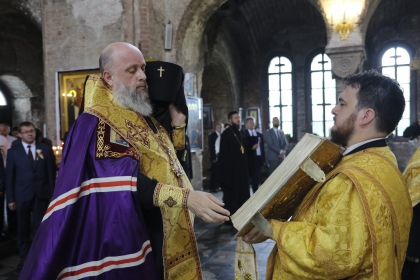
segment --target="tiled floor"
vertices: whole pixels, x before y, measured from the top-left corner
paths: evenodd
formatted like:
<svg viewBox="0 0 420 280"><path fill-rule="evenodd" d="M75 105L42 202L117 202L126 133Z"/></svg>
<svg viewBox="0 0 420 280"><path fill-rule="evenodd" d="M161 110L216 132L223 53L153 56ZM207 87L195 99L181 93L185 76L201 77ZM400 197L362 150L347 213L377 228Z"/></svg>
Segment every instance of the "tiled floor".
<svg viewBox="0 0 420 280"><path fill-rule="evenodd" d="M234 280L234 268L236 241L235 235L236 231L233 227L220 224L208 224L197 218L195 224L195 229L202 267L204 279L209 280L217 279L222 280ZM15 269L19 261L17 255L0 260L0 263L4 268L0 270L0 280L18 280L19 272ZM259 279L265 279L265 271L266 261L271 250L274 245L274 241L268 241L254 246L257 254L259 269ZM213 195L221 199L223 193L219 192Z"/></svg>

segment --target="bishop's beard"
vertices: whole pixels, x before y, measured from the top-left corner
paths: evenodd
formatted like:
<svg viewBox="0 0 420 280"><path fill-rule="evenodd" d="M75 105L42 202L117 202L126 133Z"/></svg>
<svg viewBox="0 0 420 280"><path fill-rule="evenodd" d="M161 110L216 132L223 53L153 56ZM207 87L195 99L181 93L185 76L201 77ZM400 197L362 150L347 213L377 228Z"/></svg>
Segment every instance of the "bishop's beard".
<svg viewBox="0 0 420 280"><path fill-rule="evenodd" d="M147 90L142 90L135 87L130 87L125 85L118 80L116 80L113 89L113 93L114 99L118 105L131 109L136 112L143 116L148 116L152 114L153 110L149 97Z"/></svg>

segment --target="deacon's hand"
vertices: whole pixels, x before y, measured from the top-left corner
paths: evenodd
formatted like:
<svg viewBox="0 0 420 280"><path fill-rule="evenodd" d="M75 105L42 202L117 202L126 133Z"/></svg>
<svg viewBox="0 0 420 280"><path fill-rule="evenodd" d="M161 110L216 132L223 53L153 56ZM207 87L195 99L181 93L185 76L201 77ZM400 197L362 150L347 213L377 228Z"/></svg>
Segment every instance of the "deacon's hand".
<svg viewBox="0 0 420 280"><path fill-rule="evenodd" d="M263 242L269 238L266 236L255 227L249 232L249 233L242 237L242 240L247 243L250 244L260 243Z"/></svg>
<svg viewBox="0 0 420 280"><path fill-rule="evenodd" d="M206 222L213 223L221 223L229 220L230 212L222 207L225 203L220 202L216 197L209 193L198 191L190 190L187 201L187 208L195 214Z"/></svg>
<svg viewBox="0 0 420 280"><path fill-rule="evenodd" d="M252 148L252 150L256 150L258 148L258 144L254 144Z"/></svg>
<svg viewBox="0 0 420 280"><path fill-rule="evenodd" d="M180 126L184 125L186 120L186 116L181 112L172 104L170 104L169 107L169 109L172 121L172 125L175 126Z"/></svg>

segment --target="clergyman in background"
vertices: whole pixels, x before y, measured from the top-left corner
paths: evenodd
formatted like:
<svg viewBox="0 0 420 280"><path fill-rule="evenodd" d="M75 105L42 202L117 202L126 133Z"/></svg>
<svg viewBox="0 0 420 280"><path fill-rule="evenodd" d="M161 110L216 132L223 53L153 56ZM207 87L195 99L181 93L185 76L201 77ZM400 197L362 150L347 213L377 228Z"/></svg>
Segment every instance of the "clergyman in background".
<svg viewBox="0 0 420 280"><path fill-rule="evenodd" d="M249 185L249 180L247 162L245 151L243 144L242 134L240 130L240 118L237 111L232 111L228 114L228 118L230 126L222 132L220 143L220 151L218 161L218 176L223 192L223 200L225 204L225 208L232 214L235 213L250 196ZM230 220L227 224L232 224Z"/></svg>

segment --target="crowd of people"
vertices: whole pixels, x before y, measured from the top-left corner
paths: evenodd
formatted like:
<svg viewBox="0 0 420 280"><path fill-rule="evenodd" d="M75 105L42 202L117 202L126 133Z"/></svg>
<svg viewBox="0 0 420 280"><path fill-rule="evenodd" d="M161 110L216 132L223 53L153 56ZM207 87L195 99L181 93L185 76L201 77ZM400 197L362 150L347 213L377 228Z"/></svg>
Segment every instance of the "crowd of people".
<svg viewBox="0 0 420 280"><path fill-rule="evenodd" d="M269 177L285 158L288 145L284 132L279 127L279 121L278 117L273 117L273 127L269 129L263 134L255 127L255 121L253 117L247 117L244 122L245 126L242 130L240 117L238 111L232 111L227 115L228 123L224 125L220 122L216 123L215 127L215 131L208 135L208 144L211 163L210 192L223 191L223 200L226 208L232 213L239 209L242 205L251 195L250 188L254 194L262 184L261 173L265 166ZM230 220L225 223L231 225Z"/></svg>
<svg viewBox="0 0 420 280"><path fill-rule="evenodd" d="M49 204L55 186L56 168L56 163L51 140L43 137L42 132L29 122L21 122L17 128L17 134L10 135L10 126L7 124L0 124L1 144L1 157L4 164L0 166L0 223L0 227L2 234L2 239L6 239L9 237L3 232L10 229L7 227L17 224L17 242L19 253L20 261L17 268L21 270L29 250L31 242L31 234L35 235ZM7 210L4 204L6 200Z"/></svg>
<svg viewBox="0 0 420 280"><path fill-rule="evenodd" d="M153 106L147 88L152 89L154 82L146 83L145 60L140 50L131 44L118 42L109 45L100 53L99 66L102 77L90 76L86 81L84 108L68 133L58 176L50 141L37 137L35 125L24 121L18 126L19 138L13 140L8 125L0 124L1 160L5 157L5 166L0 164L0 196L6 194L7 208L16 212L21 273L19 279L79 279L89 277L101 279L137 279L143 276L148 279L203 279L194 230L194 214L209 223L231 223L229 217L259 188L262 167L267 166L270 174L281 164L286 155L288 144L277 117L272 120L273 127L263 134L255 128L255 120L249 117L244 120L244 130L237 110L228 113L228 125L216 124L216 130L209 138L212 172L211 191L217 191L219 185L223 192L223 203L210 193L194 190L182 166L186 142L185 133L187 117L181 108L181 102L169 105L160 112L171 119L163 124L153 116ZM387 145L386 138L396 127L404 112L405 102L402 90L397 82L373 70L351 75L344 79L345 88L332 111L334 122L330 140L346 148L342 160L326 176L326 180L315 185L301 203L289 221L270 219L272 234L268 235L255 226L242 240L250 244L260 243L270 238L276 242L267 264L267 279L400 279L406 257L413 211L413 198L417 191L413 173L415 160L404 178L398 169L395 157ZM174 68L173 73L168 69L156 80L160 84L172 83L172 75L183 75ZM407 259L410 263L408 275L418 260L418 254L409 250ZM31 219L36 233L31 245Z"/></svg>

